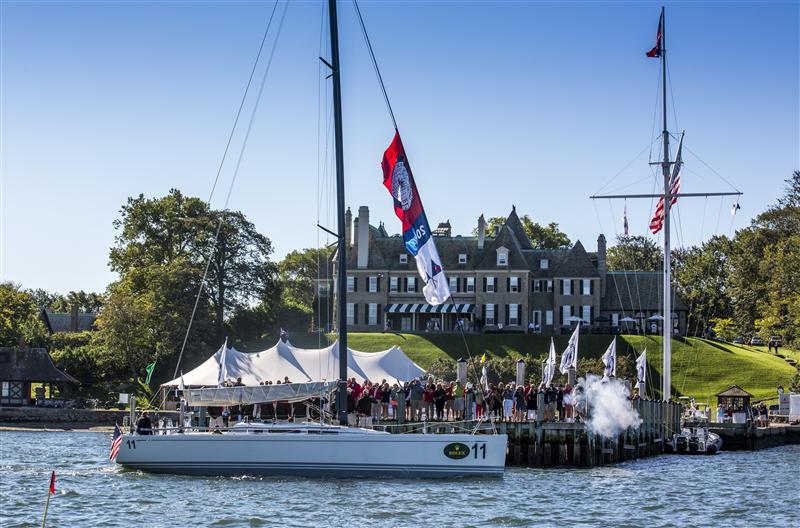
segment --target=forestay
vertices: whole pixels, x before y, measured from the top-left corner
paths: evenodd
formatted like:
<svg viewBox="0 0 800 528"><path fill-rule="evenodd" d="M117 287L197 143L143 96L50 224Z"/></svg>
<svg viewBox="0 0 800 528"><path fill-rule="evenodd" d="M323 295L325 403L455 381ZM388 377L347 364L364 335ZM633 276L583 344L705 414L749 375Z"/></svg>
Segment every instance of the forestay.
<svg viewBox="0 0 800 528"><path fill-rule="evenodd" d="M220 406L247 405L266 402L281 401L295 402L325 395L336 389L337 381L326 381L324 382L296 383L273 385L266 385L204 388L184 390L183 394L188 406Z"/></svg>

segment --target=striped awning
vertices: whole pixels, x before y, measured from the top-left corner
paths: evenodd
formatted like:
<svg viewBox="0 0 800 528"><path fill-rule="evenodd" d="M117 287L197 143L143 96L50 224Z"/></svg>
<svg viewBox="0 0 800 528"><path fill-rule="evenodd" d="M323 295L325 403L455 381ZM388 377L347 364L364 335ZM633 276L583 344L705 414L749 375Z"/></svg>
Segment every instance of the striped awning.
<svg viewBox="0 0 800 528"><path fill-rule="evenodd" d="M401 304L388 304L385 309L385 313L460 313L464 314L469 313L473 313L475 306L474 304L460 304L446 303L436 306L425 303L419 304Z"/></svg>

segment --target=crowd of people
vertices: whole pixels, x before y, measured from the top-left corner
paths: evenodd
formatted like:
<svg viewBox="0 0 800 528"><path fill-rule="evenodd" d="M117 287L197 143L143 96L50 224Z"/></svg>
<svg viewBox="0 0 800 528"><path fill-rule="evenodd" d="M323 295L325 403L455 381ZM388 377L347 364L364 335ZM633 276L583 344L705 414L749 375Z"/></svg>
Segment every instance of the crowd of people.
<svg viewBox="0 0 800 528"><path fill-rule="evenodd" d="M537 419L537 413L541 404L541 415L545 421L566 421L575 418L572 402L573 388L569 385L517 385L513 382L507 383L490 384L485 388L468 383L463 384L459 381L446 381L429 376L427 380L414 380L405 383L373 382L366 380L359 384L354 377L347 381L348 401L348 412L364 417L385 421L403 419L409 422L430 421L456 421L468 419L489 419L495 421L520 422Z"/></svg>

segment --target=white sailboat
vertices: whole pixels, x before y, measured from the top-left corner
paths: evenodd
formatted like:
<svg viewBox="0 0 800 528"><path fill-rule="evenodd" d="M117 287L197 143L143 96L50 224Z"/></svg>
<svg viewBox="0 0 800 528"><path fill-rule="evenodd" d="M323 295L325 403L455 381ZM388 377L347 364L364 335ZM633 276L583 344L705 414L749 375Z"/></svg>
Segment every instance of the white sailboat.
<svg viewBox="0 0 800 528"><path fill-rule="evenodd" d="M347 413L347 354L339 354L339 381L247 387L227 387L185 390L184 395L187 405L214 406L241 405L279 401L302 401L336 390L339 426L313 422L297 423L239 423L230 428L207 431L176 430L174 434L156 435L123 434L116 462L127 468L153 472L204 475L275 475L317 477L344 477L367 476L449 477L460 476L503 477L507 443L507 435L470 433L448 434L396 434L348 426ZM338 314L339 346L347 351L346 296L346 264L344 182L341 97L336 0L328 0L331 47L337 189L338 242Z"/></svg>

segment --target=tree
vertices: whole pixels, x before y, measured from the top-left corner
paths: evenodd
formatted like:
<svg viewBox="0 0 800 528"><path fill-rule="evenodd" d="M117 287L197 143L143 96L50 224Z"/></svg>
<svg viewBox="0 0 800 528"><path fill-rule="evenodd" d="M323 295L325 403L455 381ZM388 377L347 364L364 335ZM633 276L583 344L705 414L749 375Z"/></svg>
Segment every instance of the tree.
<svg viewBox="0 0 800 528"><path fill-rule="evenodd" d="M559 230L557 223L553 222L546 225L542 225L533 221L527 214L520 217L520 221L533 247L537 249L556 249L570 246L571 242L568 236ZM490 217L486 223L485 234L491 236L495 228L504 225L507 219L504 217ZM477 228L474 228L472 233L477 235Z"/></svg>
<svg viewBox="0 0 800 528"><path fill-rule="evenodd" d="M733 242L725 236L715 236L701 245L685 249L677 250L673 253L674 273L677 293L689 308L688 329L696 334L706 328L712 318L728 318L732 315L731 297L728 286L731 271L730 256L733 250Z"/></svg>
<svg viewBox="0 0 800 528"><path fill-rule="evenodd" d="M304 324L306 328L317 326L320 320L328 319L325 314L332 314L332 295L319 296L318 287L319 281L326 281L332 277L331 262L332 250L328 248L309 248L299 251L291 251L279 264L279 270L281 293L281 307L290 308L297 315L306 314L310 319Z"/></svg>
<svg viewBox="0 0 800 528"><path fill-rule="evenodd" d="M82 290L78 292L70 291L66 296L59 293L52 293L42 289L35 289L31 290L27 290L33 298L37 306L55 312L70 312L73 306L77 306L80 313L98 313L103 303L103 299L102 295L93 292L87 293Z"/></svg>
<svg viewBox="0 0 800 528"><path fill-rule="evenodd" d="M607 256L608 271L658 271L662 268L663 258L663 251L654 241L644 236L631 236L617 235L615 245L608 249Z"/></svg>
<svg viewBox="0 0 800 528"><path fill-rule="evenodd" d="M268 259L273 251L270 240L256 230L255 225L240 212L213 212L210 216L213 226L221 222L209 269L206 287L215 315L215 324L217 339L221 341L224 337L224 325L227 313L245 308L259 302L265 307L274 306L279 296L278 281L278 267Z"/></svg>
<svg viewBox="0 0 800 528"><path fill-rule="evenodd" d="M733 305L733 322L740 334L749 335L757 331L764 337L774 334L782 335L788 345L800 340L800 171L795 171L788 181L784 196L780 197L775 204L756 217L748 228L738 231L734 239L731 261L732 271L729 284Z"/></svg>
<svg viewBox="0 0 800 528"><path fill-rule="evenodd" d="M14 347L19 346L29 346L34 347L47 345L47 331L38 316L39 310L31 294L20 289L18 285L8 282L0 283L0 346Z"/></svg>

